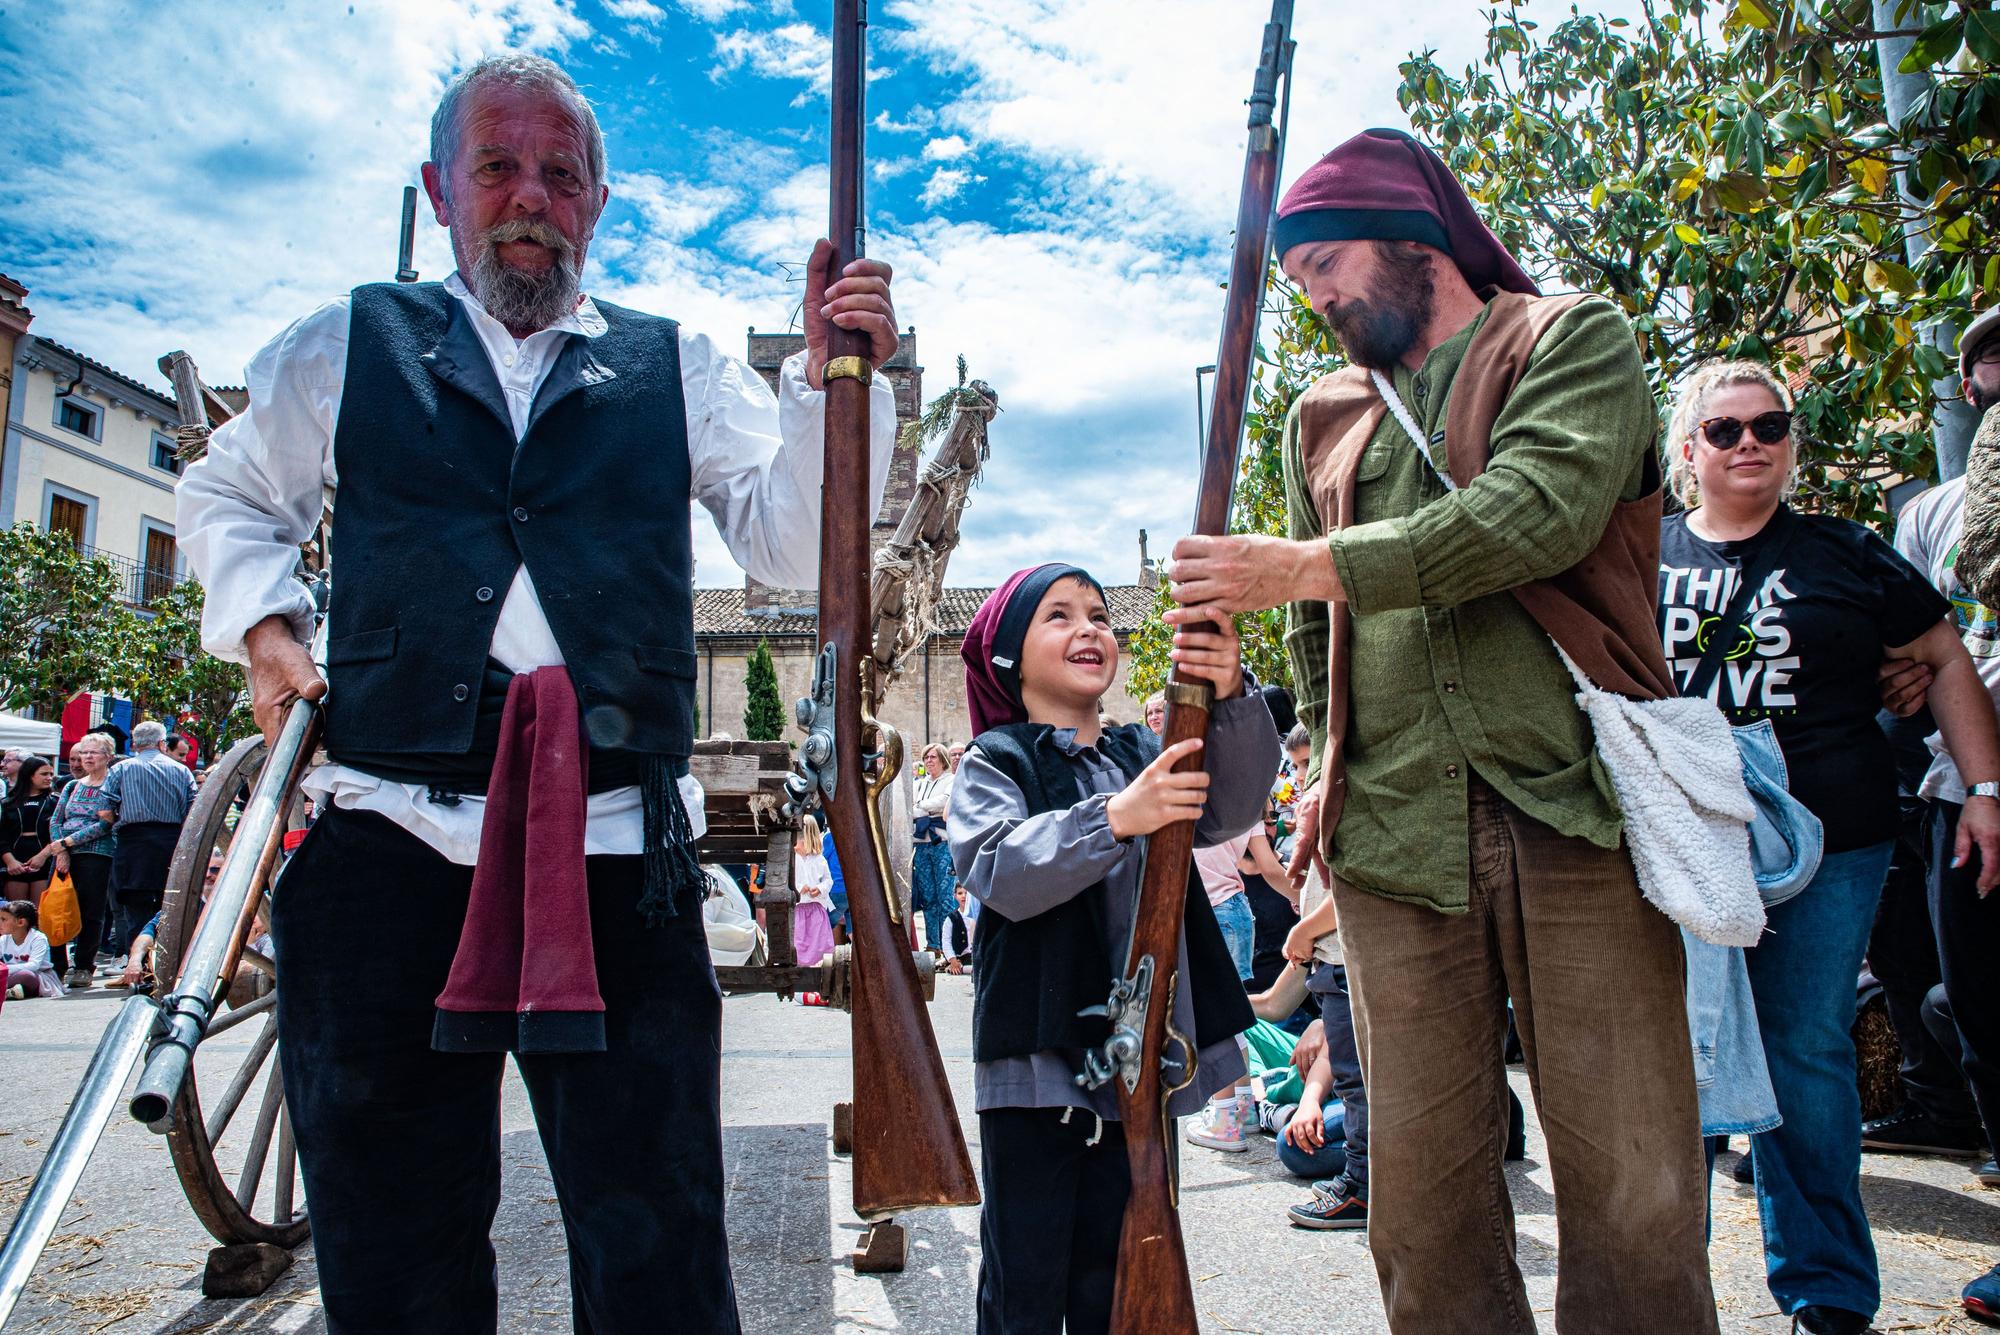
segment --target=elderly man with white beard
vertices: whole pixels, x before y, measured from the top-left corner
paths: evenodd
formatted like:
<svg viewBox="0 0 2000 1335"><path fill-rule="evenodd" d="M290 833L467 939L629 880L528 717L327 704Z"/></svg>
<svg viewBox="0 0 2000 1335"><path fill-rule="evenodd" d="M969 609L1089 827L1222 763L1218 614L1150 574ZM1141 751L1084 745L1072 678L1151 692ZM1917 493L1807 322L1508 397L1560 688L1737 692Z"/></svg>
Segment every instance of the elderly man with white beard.
<svg viewBox="0 0 2000 1335"><path fill-rule="evenodd" d="M291 700L324 696L327 763L306 781L323 814L286 870L271 924L287 970L279 1008L286 1101L296 1134L330 1332L493 1332L499 1322L491 1224L499 1201L501 1065L511 1051L525 1080L563 1211L578 1331L676 1330L732 1333L739 1328L724 1231L719 1099L720 1002L705 946L695 854L701 794L686 774L694 730L691 500L710 511L734 556L759 580L781 587L815 586L828 326L867 333L875 366L897 347L888 266L864 259L833 276L825 241L809 263L805 351L784 365L778 395L700 334L581 294L584 257L608 195L603 139L592 110L560 67L534 56L482 60L449 85L434 117L424 184L459 266L443 284L368 284L306 316L263 349L248 367L249 409L220 430L180 485L181 542L208 590L204 645L248 666L257 718L269 736ZM293 570L337 481L339 528L324 682L305 651L313 609ZM896 420L887 384L873 384L872 475L879 506ZM354 927L361 905L394 929L367 940Z"/></svg>

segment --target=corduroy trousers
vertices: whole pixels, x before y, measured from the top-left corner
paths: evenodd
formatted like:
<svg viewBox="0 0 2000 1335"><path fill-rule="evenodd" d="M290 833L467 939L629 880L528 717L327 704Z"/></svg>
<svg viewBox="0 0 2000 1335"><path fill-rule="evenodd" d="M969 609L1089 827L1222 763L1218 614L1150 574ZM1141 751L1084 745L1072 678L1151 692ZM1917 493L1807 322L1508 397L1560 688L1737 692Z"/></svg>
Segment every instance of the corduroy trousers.
<svg viewBox="0 0 2000 1335"><path fill-rule="evenodd" d="M1503 1164L1509 1101L1502 1051L1510 999L1551 1160L1559 1235L1555 1324L1561 1335L1713 1335L1718 1325L1704 1240L1704 1162L1683 991L1683 961L1678 929L1641 897L1627 852L1602 849L1534 822L1476 778L1470 788L1471 907L1455 916L1373 895L1335 877L1334 888L1368 1099L1370 1243L1393 1335L1534 1335L1536 1325L1516 1259L1514 1216Z"/></svg>

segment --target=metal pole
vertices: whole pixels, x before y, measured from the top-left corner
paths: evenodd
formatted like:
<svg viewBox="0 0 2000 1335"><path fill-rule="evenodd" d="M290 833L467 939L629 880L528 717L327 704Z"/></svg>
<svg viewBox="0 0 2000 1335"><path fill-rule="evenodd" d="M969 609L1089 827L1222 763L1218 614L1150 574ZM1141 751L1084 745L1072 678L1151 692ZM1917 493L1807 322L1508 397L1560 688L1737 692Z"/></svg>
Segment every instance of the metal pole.
<svg viewBox="0 0 2000 1335"><path fill-rule="evenodd" d="M1208 422L1208 405L1203 393L1203 382L1205 377L1212 377L1218 368L1212 364L1197 367L1195 371L1195 381L1197 416L1197 455L1199 460L1205 453Z"/></svg>
<svg viewBox="0 0 2000 1335"><path fill-rule="evenodd" d="M105 1030L56 1137L0 1250L0 1326L4 1326L57 1225L105 1128L116 1109L130 1073L140 1057L159 1010L150 996L131 996L124 1002Z"/></svg>
<svg viewBox="0 0 2000 1335"><path fill-rule="evenodd" d="M1957 342L1964 322L1953 314L1934 320L1921 335L1941 352L1951 370L1930 385L1936 401L1933 428L1939 482L1948 481L1963 475L1970 444L1980 416L1965 402L1957 370ZM1898 67L1915 42L1913 37L1893 37L1876 42L1886 115L1891 126L1900 126L1930 83L1927 72L1903 74ZM1929 24L1932 6L1922 5L1899 21L1898 10L1904 7L1903 0L1873 0L1872 17L1877 30L1895 30L1907 23ZM1913 268L1932 246L1928 226L1912 225L1905 226L1905 256ZM1909 188L1907 160L1896 170L1897 189L1907 207L1920 213L1922 204Z"/></svg>
<svg viewBox="0 0 2000 1335"><path fill-rule="evenodd" d="M302 700L293 703L234 831L231 856L226 861L172 991L161 1000L160 1034L148 1057L129 1107L134 1118L163 1133L170 1127L173 1109L190 1067L193 1052L206 1033L220 989L219 981L247 905L269 871L295 778L316 739L317 704Z"/></svg>
<svg viewBox="0 0 2000 1335"><path fill-rule="evenodd" d="M412 283L418 281L419 275L414 266L413 256L417 199L416 186L405 186L403 195L399 242L398 268L395 276L398 283Z"/></svg>

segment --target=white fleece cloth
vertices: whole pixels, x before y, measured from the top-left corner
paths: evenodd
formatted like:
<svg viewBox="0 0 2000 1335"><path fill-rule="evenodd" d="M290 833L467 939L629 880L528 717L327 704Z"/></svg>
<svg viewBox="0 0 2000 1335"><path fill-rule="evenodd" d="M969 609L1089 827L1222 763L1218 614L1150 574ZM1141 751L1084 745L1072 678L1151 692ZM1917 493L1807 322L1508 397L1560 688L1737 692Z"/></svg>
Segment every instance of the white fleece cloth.
<svg viewBox="0 0 2000 1335"><path fill-rule="evenodd" d="M1638 702L1594 687L1565 653L1561 657L1580 687L1576 700L1592 723L1599 755L1609 773L1625 819L1626 835L1640 886L1647 900L1698 939L1721 946L1753 947L1761 936L1766 918L1752 867L1748 826L1757 813L1742 776L1742 762L1727 720L1712 702L1697 697Z"/></svg>

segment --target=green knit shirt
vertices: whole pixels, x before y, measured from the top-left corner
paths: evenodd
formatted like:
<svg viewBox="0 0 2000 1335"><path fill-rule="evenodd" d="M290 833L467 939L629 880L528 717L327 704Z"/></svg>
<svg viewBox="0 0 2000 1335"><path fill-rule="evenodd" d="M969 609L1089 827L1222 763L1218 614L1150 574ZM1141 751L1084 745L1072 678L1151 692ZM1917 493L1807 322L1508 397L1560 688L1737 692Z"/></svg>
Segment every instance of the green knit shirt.
<svg viewBox="0 0 2000 1335"><path fill-rule="evenodd" d="M1326 539L1352 616L1350 719L1345 750L1347 793L1333 843L1332 871L1363 890L1453 914L1467 910L1470 878L1468 784L1475 773L1529 816L1563 833L1611 849L1622 837L1620 810L1570 679L1547 636L1508 590L1562 572L1595 549L1619 500L1637 498L1656 424L1654 403L1630 325L1610 302L1588 299L1560 317L1544 336L1494 426L1490 466L1469 488L1447 492L1392 414L1385 416L1359 461L1354 525L1328 536L1303 471L1296 410L1287 425L1284 450L1291 536ZM1301 718L1314 738L1310 783L1317 782L1327 734L1328 620L1325 602L1290 604L1288 637ZM1444 468L1443 428L1454 375L1485 315L1431 352L1418 372L1398 365L1391 380Z"/></svg>

